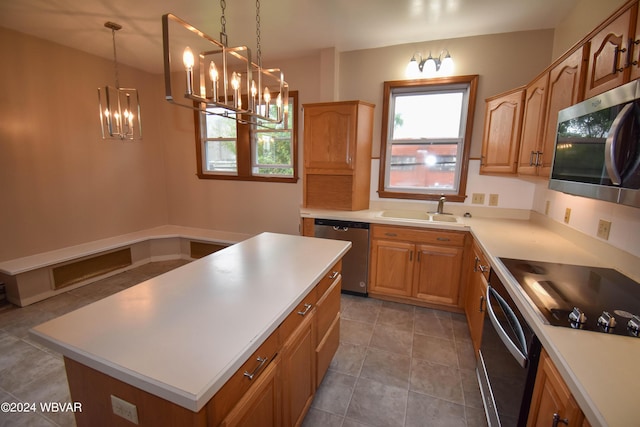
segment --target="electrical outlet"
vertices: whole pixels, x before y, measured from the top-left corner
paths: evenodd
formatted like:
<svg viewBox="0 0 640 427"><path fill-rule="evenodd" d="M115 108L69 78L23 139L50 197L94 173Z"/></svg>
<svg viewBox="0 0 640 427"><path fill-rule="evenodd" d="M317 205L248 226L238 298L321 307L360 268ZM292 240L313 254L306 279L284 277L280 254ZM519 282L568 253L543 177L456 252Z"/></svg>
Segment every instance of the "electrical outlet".
<svg viewBox="0 0 640 427"><path fill-rule="evenodd" d="M548 199L545 204L545 212L544 212L547 216L549 215L551 202Z"/></svg>
<svg viewBox="0 0 640 427"><path fill-rule="evenodd" d="M472 204L484 204L485 198L485 194L483 193L473 193L472 196Z"/></svg>
<svg viewBox="0 0 640 427"><path fill-rule="evenodd" d="M604 220L600 219L598 225L597 233L597 237L601 238L605 240L608 240L611 226L611 222L609 221Z"/></svg>
<svg viewBox="0 0 640 427"><path fill-rule="evenodd" d="M564 218L564 222L568 224L570 220L571 210L571 208L566 208Z"/></svg>
<svg viewBox="0 0 640 427"><path fill-rule="evenodd" d="M113 413L137 425L138 421L137 407L131 403L117 397L111 394L111 400Z"/></svg>
<svg viewBox="0 0 640 427"><path fill-rule="evenodd" d="M498 206L499 195L497 194L490 194L489 197L489 206Z"/></svg>

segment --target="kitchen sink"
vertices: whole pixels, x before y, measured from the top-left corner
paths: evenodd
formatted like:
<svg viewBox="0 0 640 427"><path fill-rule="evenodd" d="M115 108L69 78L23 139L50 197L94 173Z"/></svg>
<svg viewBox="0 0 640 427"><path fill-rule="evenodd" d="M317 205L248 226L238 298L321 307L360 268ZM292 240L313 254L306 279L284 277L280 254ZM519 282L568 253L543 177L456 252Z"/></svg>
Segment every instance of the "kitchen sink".
<svg viewBox="0 0 640 427"><path fill-rule="evenodd" d="M459 223L458 217L452 215L432 213L422 211L410 210L384 210L378 215L381 217L397 219L436 222Z"/></svg>

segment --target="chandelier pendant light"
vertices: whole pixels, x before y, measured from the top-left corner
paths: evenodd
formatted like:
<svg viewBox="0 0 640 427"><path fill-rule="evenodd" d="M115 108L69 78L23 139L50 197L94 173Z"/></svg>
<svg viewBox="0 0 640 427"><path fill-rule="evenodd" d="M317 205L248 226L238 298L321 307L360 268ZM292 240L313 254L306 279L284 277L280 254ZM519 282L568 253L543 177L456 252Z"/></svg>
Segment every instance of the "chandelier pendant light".
<svg viewBox="0 0 640 427"><path fill-rule="evenodd" d="M119 77L115 38L115 32L121 29L121 25L111 22L107 22L103 25L112 31L113 50L115 78L115 87L107 86L98 89L98 94L102 139L138 140L142 138L142 131L139 99L137 90L132 88L121 88L119 84Z"/></svg>
<svg viewBox="0 0 640 427"><path fill-rule="evenodd" d="M221 0L221 26L220 41L216 40L173 14L166 14L162 16L165 89L165 97L169 102L207 114L220 115L234 119L239 122L266 126L283 122L288 112L288 85L285 81L283 72L276 68L267 69L262 67L260 39L260 1L256 0L256 29L258 49L257 62L252 60L251 50L247 46L229 47L227 42L225 9L227 1ZM172 63L171 57L182 57L182 63L178 65Z"/></svg>

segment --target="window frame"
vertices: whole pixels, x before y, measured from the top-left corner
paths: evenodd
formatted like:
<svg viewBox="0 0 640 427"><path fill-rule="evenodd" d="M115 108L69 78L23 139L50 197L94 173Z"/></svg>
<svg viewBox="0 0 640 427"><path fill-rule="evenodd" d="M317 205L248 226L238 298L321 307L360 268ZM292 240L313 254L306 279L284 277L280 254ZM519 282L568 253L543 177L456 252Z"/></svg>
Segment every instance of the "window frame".
<svg viewBox="0 0 640 427"><path fill-rule="evenodd" d="M203 140L201 129L201 117L203 113L195 111L194 116L196 149L197 175L199 179L250 181L291 183L295 183L299 180L298 163L298 91L289 91L289 111L294 113L293 120L293 127L291 131L292 141L292 160L293 176L253 175L254 159L256 152L256 136L255 125L236 123L237 173L221 172L216 173L208 172L204 169L206 139Z"/></svg>
<svg viewBox="0 0 640 427"><path fill-rule="evenodd" d="M424 79L389 81L384 82L382 119L381 128L380 165L378 192L380 198L389 198L427 200L438 200L443 192L429 192L418 190L405 191L391 190L385 189L387 171L391 168L388 164L388 150L390 142L389 137L390 126L394 118L390 118L391 98L394 91L410 93L412 88L418 91L422 88L429 87L437 88L464 84L469 86L468 101L465 123L465 129L462 141L462 156L457 166L460 172L457 192L444 192L447 199L454 202L463 202L466 197L466 187L475 108L478 82L478 75L468 75L464 76L458 76Z"/></svg>

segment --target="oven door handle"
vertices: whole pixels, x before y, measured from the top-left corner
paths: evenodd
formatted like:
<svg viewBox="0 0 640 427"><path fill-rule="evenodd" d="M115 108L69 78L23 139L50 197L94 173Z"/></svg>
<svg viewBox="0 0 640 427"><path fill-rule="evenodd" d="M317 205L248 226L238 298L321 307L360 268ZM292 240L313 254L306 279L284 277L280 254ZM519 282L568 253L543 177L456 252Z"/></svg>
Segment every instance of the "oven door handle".
<svg viewBox="0 0 640 427"><path fill-rule="evenodd" d="M520 347L511 340L500 323L494 311L491 303L493 298L497 302L508 317L510 324L514 327L514 331L517 335L522 347L526 349L526 342L522 328L515 314L503 298L490 286L487 286L486 309L491 322L498 335L509 351L521 367L526 367L527 363L527 356L521 351Z"/></svg>
<svg viewBox="0 0 640 427"><path fill-rule="evenodd" d="M619 167L616 163L616 154L620 129L623 125L627 118L633 111L634 103L630 103L625 105L613 121L608 133L605 144L605 168L609 177L614 185L621 185L622 179Z"/></svg>

